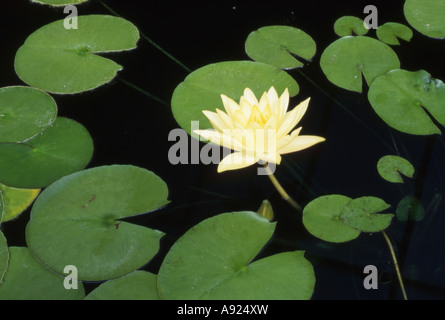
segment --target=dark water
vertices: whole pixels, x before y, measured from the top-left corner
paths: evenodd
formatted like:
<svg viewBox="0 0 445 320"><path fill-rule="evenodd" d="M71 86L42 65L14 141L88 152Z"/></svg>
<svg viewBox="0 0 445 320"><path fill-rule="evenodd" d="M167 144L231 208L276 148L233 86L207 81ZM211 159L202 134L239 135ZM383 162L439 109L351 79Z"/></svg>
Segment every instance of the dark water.
<svg viewBox="0 0 445 320"><path fill-rule="evenodd" d="M387 22L406 22L402 14L403 1L271 1L267 2L251 1L121 1L106 1L115 11L138 26L140 30L192 70L219 61L248 59L244 51L244 42L250 32L266 25L289 25L303 29L313 37L317 44L317 53L312 62L300 71L290 71L300 85L300 94L294 102L312 96L311 106L303 121L305 132L327 137L327 142L321 146L285 156L284 163L277 169L276 176L292 196L304 206L319 195L341 194L351 197L376 196L395 206L405 195L415 194L427 210L425 220L416 223L395 221L387 231L398 255L408 295L412 299L445 299L445 257L443 247L445 240L445 204L439 198L445 196L444 170L445 144L443 138L410 136L391 129L378 118L367 101L366 94L351 93L330 84L320 70L319 59L324 49L337 38L333 30L334 21L345 14L364 18L363 8L370 3L378 7L380 24ZM181 234L205 218L228 211L256 210L267 197L272 203L278 223L275 238L262 255L292 250L306 250L306 256L314 265L317 281L313 299L401 299L401 295L388 249L380 234L363 234L356 240L342 244L330 244L314 238L302 226L301 220L279 196L266 177L257 175L254 167L221 174L216 174L216 165L170 165L167 152L173 143L168 141L168 133L177 126L169 107L142 94L122 81L126 80L169 103L174 89L189 73L142 39L137 50L110 56L125 68L113 82L92 92L70 96L56 96L60 115L75 119L88 129L95 141L95 155L89 167L113 164L132 164L152 170L169 185L171 205L155 214L136 217L131 221L167 232L158 257L144 268L155 273L168 249ZM64 17L62 10L32 4L24 0L0 2L1 17L0 86L22 85L13 68L14 54L27 36L41 26ZM433 77L445 80L445 42L426 38L415 31L412 43L404 43L395 49L401 61L402 68L409 70L426 69ZM416 168L416 177L402 186L387 183L378 176L376 162L384 155L397 154L396 147L400 155L411 161ZM2 226L10 246L25 246L24 227L30 217L28 211L17 220ZM363 268L370 264L377 266L380 273L379 290L364 290L363 285ZM110 14L98 1L93 0L79 7L79 14Z"/></svg>

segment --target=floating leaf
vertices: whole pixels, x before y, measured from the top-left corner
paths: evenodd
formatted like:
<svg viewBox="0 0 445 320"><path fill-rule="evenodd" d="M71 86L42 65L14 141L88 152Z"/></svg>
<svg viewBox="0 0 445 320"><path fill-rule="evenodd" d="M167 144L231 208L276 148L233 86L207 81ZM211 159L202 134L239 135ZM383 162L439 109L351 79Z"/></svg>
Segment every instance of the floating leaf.
<svg viewBox="0 0 445 320"><path fill-rule="evenodd" d="M379 173L382 178L390 182L395 183L404 183L403 179L401 175L411 178L413 177L415 170L411 163L407 160L401 157L392 155L388 155L383 157L378 161L377 168Z"/></svg>
<svg viewBox="0 0 445 320"><path fill-rule="evenodd" d="M123 221L124 218L156 210L167 203L168 189L164 182L152 172L138 167L117 165L94 168L75 173L58 180L42 192L32 208L30 221L26 229L26 241L35 256L52 270L61 273L66 265L73 265L77 267L79 280L98 281L118 277L136 270L151 260L158 251L160 238L164 235L161 232Z"/></svg>
<svg viewBox="0 0 445 320"><path fill-rule="evenodd" d="M78 282L77 289L66 290L64 286L64 277L60 276L49 270L34 259L28 248L20 247L9 247L10 257L8 269L5 275L3 284L0 285L0 300L81 300L85 295L84 289L82 283Z"/></svg>
<svg viewBox="0 0 445 320"><path fill-rule="evenodd" d="M9 221L15 218L30 206L40 192L40 189L19 189L10 187L0 184L0 193L3 196L4 212L3 222Z"/></svg>
<svg viewBox="0 0 445 320"><path fill-rule="evenodd" d="M242 300L309 299L312 295L315 282L314 272L312 266L304 257L304 252L300 251L281 253L252 262L272 236L275 229L275 224L253 212L233 212L219 215L205 220L186 232L172 247L165 258L158 274L158 285L160 297L167 300L180 299L195 300L193 299Z"/></svg>
<svg viewBox="0 0 445 320"><path fill-rule="evenodd" d="M422 221L425 215L425 211L423 205L415 196L409 195L403 198L399 203L396 210L396 216L399 221Z"/></svg>
<svg viewBox="0 0 445 320"><path fill-rule="evenodd" d="M246 52L253 60L273 65L281 69L291 69L303 66L303 63L298 60L294 56L300 57L306 60L312 59L316 52L316 43L308 34L301 30L290 26L266 26L250 33L246 41L245 48Z"/></svg>
<svg viewBox="0 0 445 320"><path fill-rule="evenodd" d="M0 153L2 156L0 159L0 182L11 187L22 188L41 188L47 186L56 180L66 175L82 169L88 164L92 157L94 147L92 139L86 129L80 124L70 119L58 117L53 125L32 139L20 144L0 144Z"/></svg>
<svg viewBox="0 0 445 320"><path fill-rule="evenodd" d="M407 20L412 27L426 36L434 38L445 38L445 22L444 18L445 14L445 2L442 0L406 0L404 7L404 13Z"/></svg>
<svg viewBox="0 0 445 320"><path fill-rule="evenodd" d="M49 24L36 31L28 37L22 47L18 50L15 60L15 69L17 74L25 83L49 92L63 94L72 94L89 90L96 88L111 81L122 68L119 64L96 54L134 49L139 38L139 32L133 24L121 18L103 15L78 16L78 29L65 29L63 19Z"/></svg>
<svg viewBox="0 0 445 320"><path fill-rule="evenodd" d="M369 101L375 111L389 126L402 132L418 135L423 135L440 134L441 130L436 125L425 110L426 109L436 121L445 126L445 108L443 108L443 101L445 101L445 84L440 80L431 78L430 74L423 70L413 72L399 69L393 70L379 77L374 81L369 89L368 96Z"/></svg>
<svg viewBox="0 0 445 320"><path fill-rule="evenodd" d="M109 280L102 284L85 297L85 300L159 300L159 296L157 290L157 276L151 273L143 271L136 271L132 273L115 279Z"/></svg>
<svg viewBox="0 0 445 320"><path fill-rule="evenodd" d="M400 62L395 52L388 46L380 41L372 38L361 36L353 37L349 36L338 39L326 48L321 57L320 64L322 69L329 81L340 87L351 91L362 92L362 74L369 86L375 78L389 71L400 67Z"/></svg>
<svg viewBox="0 0 445 320"><path fill-rule="evenodd" d="M4 197L2 192L0 192L0 227L5 215L5 208L4 201Z"/></svg>
<svg viewBox="0 0 445 320"><path fill-rule="evenodd" d="M392 23L390 22L378 27L376 33L379 40L389 45L400 45L398 38L408 42L410 41L413 35L412 30L408 27L402 24L398 23Z"/></svg>
<svg viewBox="0 0 445 320"><path fill-rule="evenodd" d="M15 86L17 87L10 87L0 88L0 143L21 142L31 138L41 132L48 127L55 121L57 114L57 106L53 98L46 93L40 90L28 87Z"/></svg>
<svg viewBox="0 0 445 320"><path fill-rule="evenodd" d="M9 251L7 245L7 241L2 231L0 231L0 288L3 281L4 276L7 270L9 261ZM1 203L0 206L1 208Z"/></svg>
<svg viewBox="0 0 445 320"><path fill-rule="evenodd" d="M270 65L256 62L246 61L232 61L230 62L222 62L208 65L197 70L190 74L174 91L171 104L174 117L180 126L191 135L191 121L199 121L199 129L210 129L212 127L209 121L202 112L204 110L214 110L217 108L223 109L223 105L221 99L221 94L225 94L233 99L238 100L246 87L252 89L256 96L260 96L272 86L281 94L288 87L291 96L295 96L299 90L298 84L285 72Z"/></svg>
<svg viewBox="0 0 445 320"><path fill-rule="evenodd" d="M303 210L303 223L307 230L313 235L325 241L337 243L346 242L355 239L360 235L360 231L344 224L340 217L343 209L352 199L342 195L326 195L318 198L310 202Z"/></svg>
<svg viewBox="0 0 445 320"><path fill-rule="evenodd" d="M348 226L364 232L378 232L388 228L394 216L393 214L377 214L380 212L385 210L391 206L386 203L381 198L371 197L362 197L357 199L354 199L347 203L342 210L340 217L344 224Z"/></svg>
<svg viewBox="0 0 445 320"><path fill-rule="evenodd" d="M347 36L351 36L355 35L362 36L366 34L370 29L365 27L365 22L361 19L357 17L353 16L345 16L338 19L334 24L334 30L337 35L341 37Z"/></svg>

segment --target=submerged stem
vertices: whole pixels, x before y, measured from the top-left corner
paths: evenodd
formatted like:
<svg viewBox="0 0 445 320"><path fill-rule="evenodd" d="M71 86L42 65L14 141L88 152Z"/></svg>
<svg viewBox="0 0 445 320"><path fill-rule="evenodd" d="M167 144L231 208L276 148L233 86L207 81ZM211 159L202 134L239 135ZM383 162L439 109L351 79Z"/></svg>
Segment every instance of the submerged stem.
<svg viewBox="0 0 445 320"><path fill-rule="evenodd" d="M264 166L268 176L271 181L284 200L285 200L300 213L302 210L301 206L290 197L281 185L273 174L267 162Z"/></svg>
<svg viewBox="0 0 445 320"><path fill-rule="evenodd" d="M388 236L385 231L381 231L384 238L387 243L388 246L393 260L396 272L400 285L404 299L404 300L408 300L404 286L402 278L398 264L394 250L390 240Z"/></svg>

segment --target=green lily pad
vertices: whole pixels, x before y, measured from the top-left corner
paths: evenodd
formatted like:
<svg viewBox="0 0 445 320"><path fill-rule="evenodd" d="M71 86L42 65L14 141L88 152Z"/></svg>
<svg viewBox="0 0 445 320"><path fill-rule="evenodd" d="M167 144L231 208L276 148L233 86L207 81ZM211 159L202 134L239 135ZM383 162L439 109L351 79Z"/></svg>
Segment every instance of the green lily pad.
<svg viewBox="0 0 445 320"><path fill-rule="evenodd" d="M85 292L82 283L77 282L77 289L65 289L64 282L65 278L49 270L39 263L32 255L29 249L24 247L9 247L10 257L8 269L5 275L3 284L0 285L0 300L79 300L84 298Z"/></svg>
<svg viewBox="0 0 445 320"><path fill-rule="evenodd" d="M390 47L378 40L363 36L353 37L349 36L338 39L327 47L321 56L320 63L322 69L329 81L341 88L352 91L358 92L362 92L363 83L362 82L362 74L369 85L379 76L393 69L397 69L401 66L399 60L396 54Z"/></svg>
<svg viewBox="0 0 445 320"><path fill-rule="evenodd" d="M5 215L5 208L4 201L4 197L2 192L0 192L0 227Z"/></svg>
<svg viewBox="0 0 445 320"><path fill-rule="evenodd" d="M152 172L138 167L114 165L84 170L62 178L43 191L36 201L31 212L31 217L26 229L27 244L35 256L52 270L61 273L66 265L77 266L79 280L100 281L118 277L134 271L150 261L158 251L160 238L164 236L162 232L122 221L125 218L155 210L167 204L168 189L165 183Z"/></svg>
<svg viewBox="0 0 445 320"><path fill-rule="evenodd" d="M184 234L172 247L165 258L158 274L158 288L161 299L171 300L182 299L192 300L199 299L232 300L260 300L309 299L312 295L315 283L315 278L312 266L304 257L304 251L287 252L252 261L271 238L275 229L275 224L253 212L233 212L218 215L203 221Z"/></svg>
<svg viewBox="0 0 445 320"><path fill-rule="evenodd" d="M28 208L35 199L39 193L41 189L21 189L9 187L2 184L0 184L0 193L3 197L4 212L3 223L14 219L15 218Z"/></svg>
<svg viewBox="0 0 445 320"><path fill-rule="evenodd" d="M379 40L389 45L400 45L398 38L408 42L410 41L413 35L412 30L408 27L402 24L398 23L392 23L390 22L378 27L376 34Z"/></svg>
<svg viewBox="0 0 445 320"><path fill-rule="evenodd" d="M436 125L425 110L426 109L436 121L445 126L445 108L443 108L443 101L445 101L445 85L441 80L433 79L429 73L423 70L413 72L399 69L393 70L377 78L372 84L369 89L368 96L369 101L377 114L391 127L402 132L417 135L423 135L440 134L441 130Z"/></svg>
<svg viewBox="0 0 445 320"><path fill-rule="evenodd" d="M412 195L408 195L403 198L399 203L396 209L396 216L399 221L422 221L425 215L425 210L421 202L416 197Z"/></svg>
<svg viewBox="0 0 445 320"><path fill-rule="evenodd" d="M76 5L85 2L89 0L31 0L31 1L36 3L45 4L53 6L64 6L72 4Z"/></svg>
<svg viewBox="0 0 445 320"><path fill-rule="evenodd" d="M151 273L143 271L136 271L132 273L115 279L109 280L102 284L85 297L85 300L159 300L159 296L157 290L157 276Z"/></svg>
<svg viewBox="0 0 445 320"><path fill-rule="evenodd" d="M415 172L415 170L411 163L407 160L401 157L392 155L382 157L378 162L377 167L379 173L382 178L390 182L395 183L404 183L403 179L401 175L403 175L407 177L412 178Z"/></svg>
<svg viewBox="0 0 445 320"><path fill-rule="evenodd" d="M301 30L290 26L266 26L250 33L246 41L245 48L247 55L255 61L266 63L281 69L291 69L303 66L302 62L294 57L297 56L306 60L311 60L316 52L316 43L308 34Z"/></svg>
<svg viewBox="0 0 445 320"><path fill-rule="evenodd" d="M363 197L356 199L354 199L347 203L342 210L340 217L344 224L352 228L354 228L363 232L378 232L388 228L394 216L393 214L377 214L380 212L385 210L391 206L386 203L381 198L371 197Z"/></svg>
<svg viewBox="0 0 445 320"><path fill-rule="evenodd" d="M92 139L86 129L80 124L70 119L58 117L53 125L32 139L22 143L16 143L0 144L0 153L2 156L0 159L0 182L6 185L17 188L27 188L32 189L45 187L60 178L64 176L82 169L88 164L92 157L94 147Z"/></svg>
<svg viewBox="0 0 445 320"><path fill-rule="evenodd" d="M97 54L134 49L139 38L139 32L133 24L121 18L103 15L78 16L78 29L65 29L63 19L49 24L39 29L29 36L17 52L15 59L15 70L20 78L29 85L52 93L65 94L72 94L94 89L111 81L122 68L120 65Z"/></svg>
<svg viewBox="0 0 445 320"><path fill-rule="evenodd" d="M197 70L192 73L180 84L176 87L171 100L173 115L180 126L191 135L191 121L199 121L200 129L206 129L213 128L207 118L202 112L204 110L209 110L213 111L217 108L223 109L221 98L222 93L238 102L243 93L245 88L250 88L259 97L273 85L280 95L287 87L291 96L295 96L299 91L299 87L295 80L285 72L270 65L256 62L246 61L232 61L230 62L222 62L208 65Z"/></svg>
<svg viewBox="0 0 445 320"><path fill-rule="evenodd" d="M345 16L336 20L334 24L334 31L337 35L341 37L357 35L362 36L368 33L369 29L365 27L365 22L361 19L357 17L353 16Z"/></svg>
<svg viewBox="0 0 445 320"><path fill-rule="evenodd" d="M44 130L48 127L55 121L57 114L57 106L53 98L46 93L40 90L28 87L15 86L17 87L10 87L0 88L0 143L10 143L21 142L31 138Z"/></svg>
<svg viewBox="0 0 445 320"><path fill-rule="evenodd" d="M316 237L325 241L336 243L346 242L356 238L360 235L360 231L345 224L341 219L342 209L353 199L342 195L327 195L315 199L306 206L303 211L303 224L310 233Z"/></svg>
<svg viewBox="0 0 445 320"><path fill-rule="evenodd" d="M7 241L2 231L0 231L0 285L2 284L4 276L7 270L9 261L9 252L7 244Z"/></svg>
<svg viewBox="0 0 445 320"><path fill-rule="evenodd" d="M445 2L441 0L406 0L404 7L404 14L409 24L415 29L428 37L437 38L445 38L445 22L444 18L445 14Z"/></svg>

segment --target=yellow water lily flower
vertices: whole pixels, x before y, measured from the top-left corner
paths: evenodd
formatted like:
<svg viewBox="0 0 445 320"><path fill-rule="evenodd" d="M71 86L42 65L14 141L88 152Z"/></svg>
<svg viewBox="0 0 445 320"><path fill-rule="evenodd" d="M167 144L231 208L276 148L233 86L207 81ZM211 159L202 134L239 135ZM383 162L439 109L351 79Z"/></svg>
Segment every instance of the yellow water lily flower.
<svg viewBox="0 0 445 320"><path fill-rule="evenodd" d="M326 140L322 137L307 135L299 135L302 128L300 127L292 131L301 119L307 110L310 98L302 102L292 110L288 112L289 98L288 88L279 96L273 86L269 91L264 93L259 102L250 88L245 89L239 103L222 94L221 98L226 112L216 109L216 112L204 110L204 114L208 118L214 129L200 130L194 130L195 133L218 145L234 150L235 152L225 157L218 165L218 172L243 168L254 164L261 160L270 163L281 164L281 155L298 151L308 148Z"/></svg>

